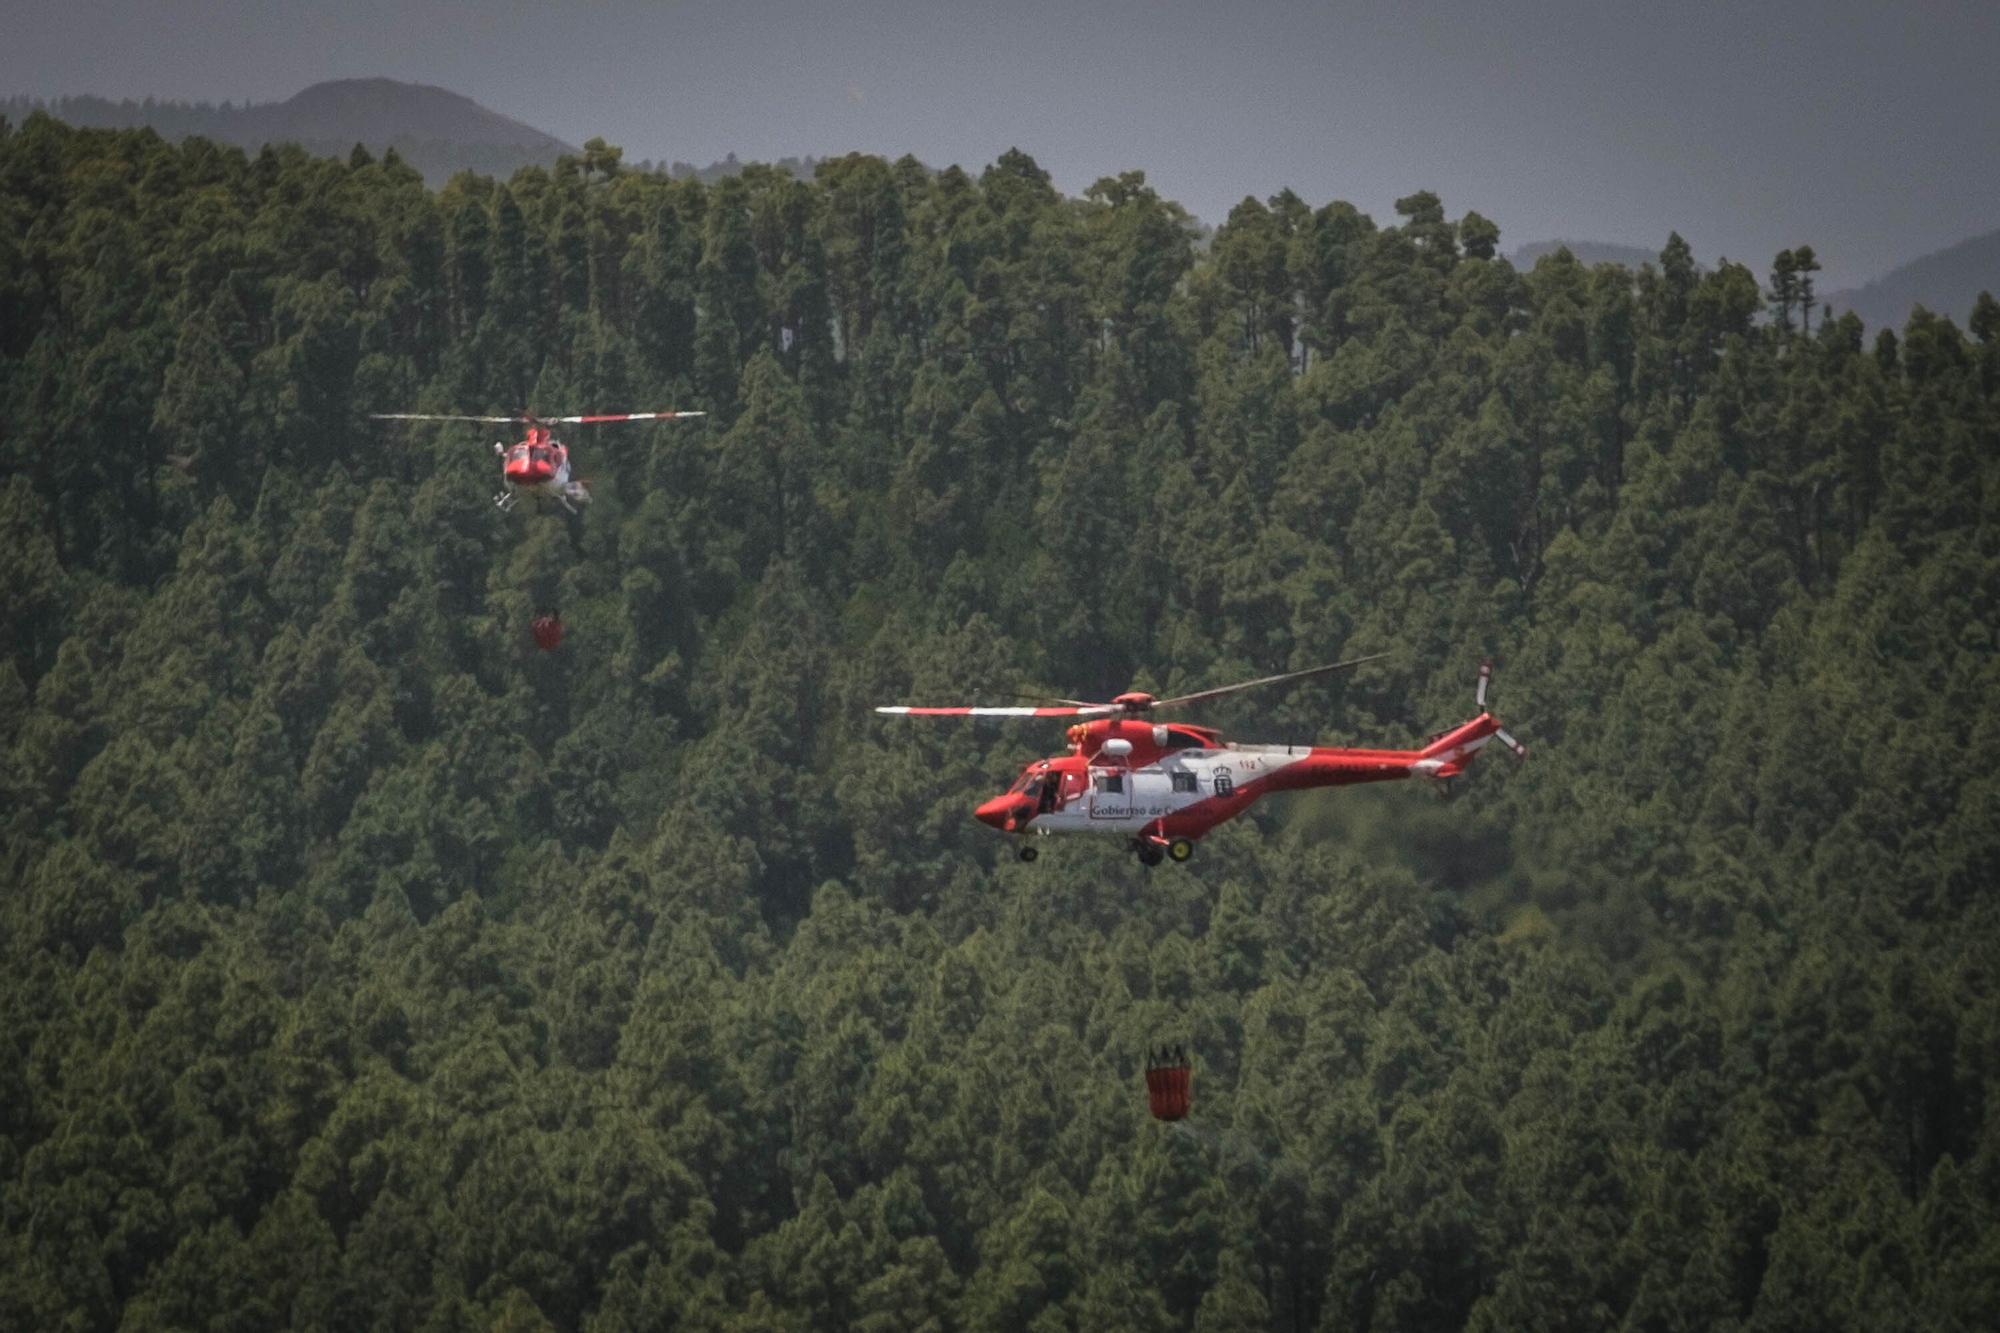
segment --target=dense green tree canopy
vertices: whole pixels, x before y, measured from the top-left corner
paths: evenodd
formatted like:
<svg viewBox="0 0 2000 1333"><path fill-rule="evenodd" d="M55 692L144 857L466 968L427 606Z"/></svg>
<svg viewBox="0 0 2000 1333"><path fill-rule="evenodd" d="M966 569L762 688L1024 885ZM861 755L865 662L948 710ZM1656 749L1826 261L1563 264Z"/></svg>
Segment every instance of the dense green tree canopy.
<svg viewBox="0 0 2000 1333"><path fill-rule="evenodd" d="M1245 199L1210 237L1134 171L1068 199L1018 150L976 174L853 155L803 181L757 166L713 185L627 168L616 148L432 191L393 154L335 160L66 127L40 114L0 130L0 963L0 1328L1984 1328L2000 1305L2000 778L2000 318L1983 298L1969 333L1921 311L1899 332L1814 316L1812 248L1698 272L1678 235L1638 273L1552 254L1524 274L1497 257L1498 225L1417 191L1383 224L1342 203ZM1450 805L1398 787L1268 801L1181 867L1145 873L1115 846L1057 844L1030 867L966 814L1056 734L877 719L872 703L1183 688L1383 651L1349 680L1229 700L1204 718L1250 740L1410 741L1462 715L1479 658L1500 658L1500 706L1534 758L1483 766ZM704 425L583 430L570 439L598 497L584 517L492 511L489 439L463 428L382 429L369 411L505 411L704 408ZM1175 1127L1148 1120L1139 1065L1162 1039L1195 1052L1194 1115ZM536 651L526 625L547 604L570 625L559 652Z"/></svg>

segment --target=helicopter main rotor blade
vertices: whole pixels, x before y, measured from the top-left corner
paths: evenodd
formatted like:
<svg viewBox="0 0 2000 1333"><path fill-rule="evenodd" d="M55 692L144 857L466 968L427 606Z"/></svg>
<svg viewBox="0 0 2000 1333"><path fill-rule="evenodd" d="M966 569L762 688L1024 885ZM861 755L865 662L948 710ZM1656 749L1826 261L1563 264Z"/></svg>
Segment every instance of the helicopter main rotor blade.
<svg viewBox="0 0 2000 1333"><path fill-rule="evenodd" d="M619 422L656 420L663 421L706 416L705 411L657 411L651 412L578 415L553 417L544 419L551 423L574 424L593 424Z"/></svg>
<svg viewBox="0 0 2000 1333"><path fill-rule="evenodd" d="M1388 653L1378 653L1358 658L1293 672L1283 673L1156 701L1151 704L1149 711L1184 705L1217 697L1242 690L1319 676L1350 669L1359 665L1386 657Z"/></svg>
<svg viewBox="0 0 2000 1333"><path fill-rule="evenodd" d="M910 706L879 706L874 710L881 714L936 717L957 717L961 716L1027 718L1056 717L1094 717L1115 715L1124 711L1120 706L1107 704L1091 704L1051 707L1005 706L916 707Z"/></svg>
<svg viewBox="0 0 2000 1333"><path fill-rule="evenodd" d="M520 416L484 416L417 413L370 413L370 419L381 420L459 422L490 424L520 424L533 422L536 418Z"/></svg>
<svg viewBox="0 0 2000 1333"><path fill-rule="evenodd" d="M1385 652L1328 665L1275 675L1134 706L1123 703L1092 703L1063 699L1059 704L1038 706L966 706L944 707L878 706L875 711L882 714L911 716L1040 718L1045 717L1105 717L1155 711L1161 708L1183 705L1250 688L1308 678L1344 670L1388 656Z"/></svg>
<svg viewBox="0 0 2000 1333"><path fill-rule="evenodd" d="M1059 705L1084 708L1110 707L1091 701L1086 701L1039 692L1002 690L997 692L1007 697L1034 702L1037 706L1048 707Z"/></svg>

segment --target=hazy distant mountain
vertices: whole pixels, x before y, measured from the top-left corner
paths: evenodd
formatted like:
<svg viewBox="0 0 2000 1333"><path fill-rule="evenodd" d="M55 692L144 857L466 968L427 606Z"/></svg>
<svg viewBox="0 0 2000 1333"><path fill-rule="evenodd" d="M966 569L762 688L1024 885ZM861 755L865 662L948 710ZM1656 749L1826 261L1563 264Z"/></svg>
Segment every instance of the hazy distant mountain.
<svg viewBox="0 0 2000 1333"><path fill-rule="evenodd" d="M334 81L311 85L286 102L245 109L264 124L263 132L270 138L311 139L346 138L387 143L400 135L485 146L516 147L550 156L576 152L574 148L531 126L486 109L468 97L435 87L378 78Z"/></svg>
<svg viewBox="0 0 2000 1333"><path fill-rule="evenodd" d="M434 87L377 78L331 81L310 86L285 102L243 105L124 100L116 102L90 95L44 100L14 97L0 101L0 114L17 123L37 109L75 126L119 128L149 126L172 140L197 134L255 152L266 143L295 142L315 154L345 157L357 142L378 153L390 146L435 184L464 169L505 177L528 163L552 164L559 155L576 153L577 149L533 127L491 111L464 96Z"/></svg>
<svg viewBox="0 0 2000 1333"><path fill-rule="evenodd" d="M1981 290L2000 296L2000 231L1993 231L1903 265L1861 287L1825 293L1819 299L1837 311L1853 310L1870 328L1901 328L1913 305L1920 304L1935 313L1949 315L1963 327ZM1635 268L1644 263L1659 264L1657 251L1619 244L1574 240L1533 242L1516 248L1509 256L1516 269L1529 270L1539 258L1565 246L1584 264L1611 262Z"/></svg>
<svg viewBox="0 0 2000 1333"><path fill-rule="evenodd" d="M1913 305L1921 304L1934 313L1948 315L1963 327L1981 290L2000 296L2000 230L1995 230L1898 267L1882 277L1860 287L1828 294L1821 299L1837 311L1852 310L1871 328L1900 328L1906 321Z"/></svg>
<svg viewBox="0 0 2000 1333"><path fill-rule="evenodd" d="M1566 240L1548 240L1524 244L1512 251L1509 257L1514 267L1520 270L1532 269L1536 261L1560 248L1567 248L1577 260L1587 265L1614 263L1637 269L1640 265L1650 263L1658 267L1659 249L1592 241Z"/></svg>
<svg viewBox="0 0 2000 1333"><path fill-rule="evenodd" d="M742 161L732 152L723 159L701 168L680 160L665 164L644 160L626 164L636 171L663 171L676 179L698 178L703 184L711 185L723 179L740 174L750 164ZM820 159L809 154L802 158L789 156L758 164L770 167L801 181L813 181Z"/></svg>

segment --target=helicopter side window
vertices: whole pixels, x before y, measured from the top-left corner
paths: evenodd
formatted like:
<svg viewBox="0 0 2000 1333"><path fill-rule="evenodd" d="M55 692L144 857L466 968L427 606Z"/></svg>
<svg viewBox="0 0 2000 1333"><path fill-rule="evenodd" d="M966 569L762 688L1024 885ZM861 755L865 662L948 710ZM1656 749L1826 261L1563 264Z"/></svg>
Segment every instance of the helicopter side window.
<svg viewBox="0 0 2000 1333"><path fill-rule="evenodd" d="M1123 773L1111 773L1097 776L1096 781L1096 791L1101 794L1123 794L1124 790Z"/></svg>
<svg viewBox="0 0 2000 1333"><path fill-rule="evenodd" d="M1177 793L1192 793L1198 791L1198 784L1196 775L1191 772L1175 772L1171 774L1172 790Z"/></svg>

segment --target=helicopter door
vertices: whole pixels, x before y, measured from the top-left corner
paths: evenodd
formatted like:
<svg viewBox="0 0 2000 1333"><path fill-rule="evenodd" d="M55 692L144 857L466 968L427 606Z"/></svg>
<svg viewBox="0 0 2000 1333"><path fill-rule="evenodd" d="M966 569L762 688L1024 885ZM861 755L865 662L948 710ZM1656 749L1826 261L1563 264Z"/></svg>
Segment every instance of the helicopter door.
<svg viewBox="0 0 2000 1333"><path fill-rule="evenodd" d="M1092 819L1124 819L1131 813L1131 771L1121 767L1093 767L1089 770L1091 783L1089 812Z"/></svg>

